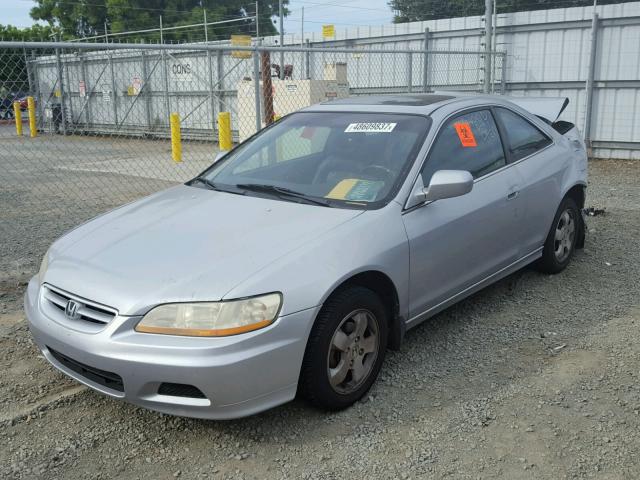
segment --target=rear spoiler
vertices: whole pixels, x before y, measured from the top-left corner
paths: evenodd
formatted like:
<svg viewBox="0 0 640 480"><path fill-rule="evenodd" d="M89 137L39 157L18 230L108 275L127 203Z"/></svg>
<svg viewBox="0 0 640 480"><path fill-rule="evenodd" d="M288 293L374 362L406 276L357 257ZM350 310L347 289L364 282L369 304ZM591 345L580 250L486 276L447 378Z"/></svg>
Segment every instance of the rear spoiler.
<svg viewBox="0 0 640 480"><path fill-rule="evenodd" d="M497 95L495 96L509 101L552 124L558 119L569 103L569 99L565 97L514 97L503 95ZM455 91L435 91L436 94L447 94L455 96L477 96L478 94L473 92Z"/></svg>
<svg viewBox="0 0 640 480"><path fill-rule="evenodd" d="M569 99L565 97L507 97L509 101L515 104L533 114L546 120L552 125L566 108L569 103Z"/></svg>

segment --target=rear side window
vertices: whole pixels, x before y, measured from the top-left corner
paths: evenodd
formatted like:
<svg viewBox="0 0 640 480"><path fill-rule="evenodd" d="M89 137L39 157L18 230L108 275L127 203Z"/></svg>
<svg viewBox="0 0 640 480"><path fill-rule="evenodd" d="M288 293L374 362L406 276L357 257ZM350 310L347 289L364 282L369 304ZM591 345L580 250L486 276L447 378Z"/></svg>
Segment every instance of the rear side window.
<svg viewBox="0 0 640 480"><path fill-rule="evenodd" d="M441 129L430 152L422 172L423 185L428 185L433 174L439 170L465 170L470 172L474 178L480 177L506 165L505 155L496 124L490 110L479 110L457 116L449 120Z"/></svg>
<svg viewBox="0 0 640 480"><path fill-rule="evenodd" d="M528 121L519 115L509 110L502 108L495 108L496 114L503 126L506 134L505 145L510 153L511 161L516 161L532 154L551 144L551 139L534 126Z"/></svg>

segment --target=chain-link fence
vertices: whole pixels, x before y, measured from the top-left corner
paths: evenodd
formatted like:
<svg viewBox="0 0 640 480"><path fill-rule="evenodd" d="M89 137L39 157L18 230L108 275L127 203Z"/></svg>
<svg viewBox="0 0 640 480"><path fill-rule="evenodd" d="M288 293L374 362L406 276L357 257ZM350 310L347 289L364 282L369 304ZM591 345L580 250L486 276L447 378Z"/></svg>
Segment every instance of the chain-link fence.
<svg viewBox="0 0 640 480"><path fill-rule="evenodd" d="M229 112L232 143L242 141L278 118L309 105L353 95L417 92L452 89L481 90L484 79L482 53L476 52L345 49L276 48L272 47L245 48L207 45L164 46L109 44L39 44L39 48L0 42L0 172L3 242L11 248L13 238L44 234L47 240L65 229L103 211L191 178L211 164L220 148L219 138L227 139L224 117L221 130L217 122L220 112ZM496 89L500 90L503 55L496 54ZM280 52L284 50L284 65L280 65Z"/></svg>

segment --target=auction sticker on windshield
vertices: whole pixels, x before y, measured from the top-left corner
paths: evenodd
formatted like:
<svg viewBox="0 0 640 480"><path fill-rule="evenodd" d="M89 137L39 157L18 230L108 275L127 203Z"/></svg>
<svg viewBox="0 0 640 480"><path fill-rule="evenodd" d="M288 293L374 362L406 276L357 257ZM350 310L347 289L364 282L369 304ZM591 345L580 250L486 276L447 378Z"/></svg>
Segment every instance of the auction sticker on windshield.
<svg viewBox="0 0 640 480"><path fill-rule="evenodd" d="M344 132L347 133L389 133L393 131L397 124L398 123L386 123L373 122L369 123L353 123L348 125Z"/></svg>
<svg viewBox="0 0 640 480"><path fill-rule="evenodd" d="M378 181L358 179L343 179L324 197L327 198L354 201L362 201L373 202L384 185L384 181Z"/></svg>

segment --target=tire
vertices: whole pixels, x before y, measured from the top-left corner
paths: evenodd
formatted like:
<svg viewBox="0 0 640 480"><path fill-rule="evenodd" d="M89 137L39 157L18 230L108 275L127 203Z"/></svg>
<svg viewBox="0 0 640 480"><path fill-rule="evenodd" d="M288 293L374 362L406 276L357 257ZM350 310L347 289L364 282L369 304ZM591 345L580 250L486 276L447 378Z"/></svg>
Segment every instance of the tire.
<svg viewBox="0 0 640 480"><path fill-rule="evenodd" d="M537 268L542 272L552 274L558 273L565 269L570 262L574 254L576 247L576 243L582 223L581 224L580 212L574 200L569 197L565 197L561 203L556 213L550 230L545 241L542 256L537 264Z"/></svg>
<svg viewBox="0 0 640 480"><path fill-rule="evenodd" d="M314 405L327 410L340 410L352 405L366 394L376 379L383 363L387 346L389 313L380 299L374 292L364 287L352 286L337 291L326 301L319 314L310 334L302 365L299 386L300 395Z"/></svg>

